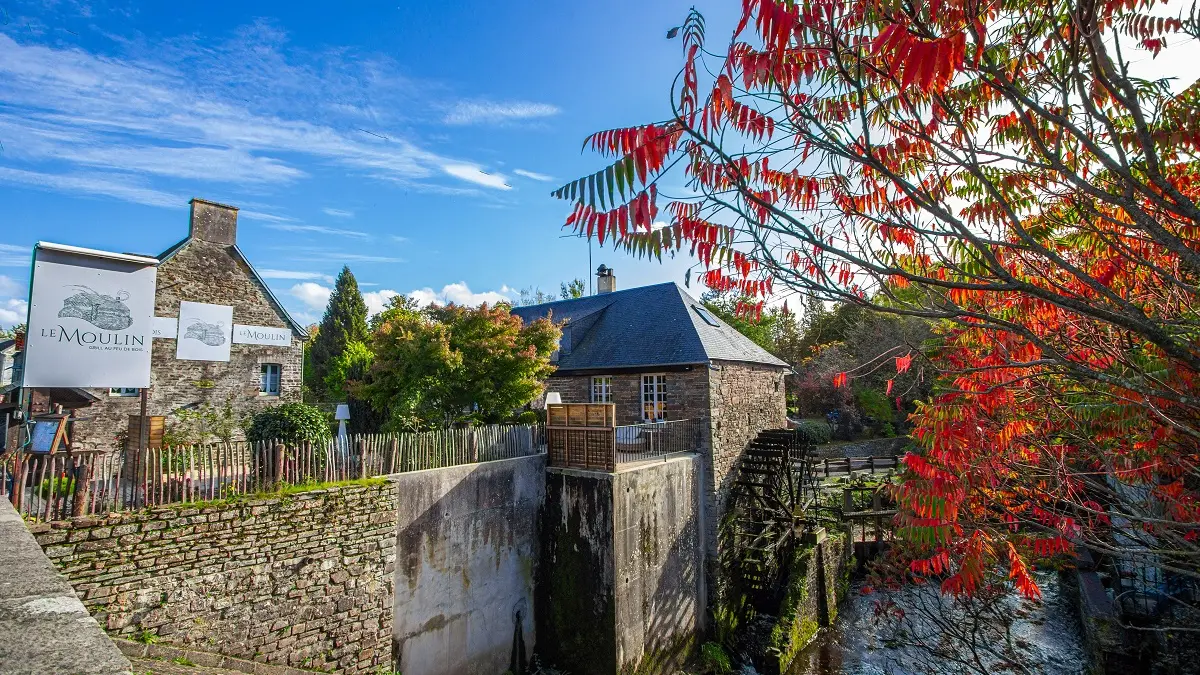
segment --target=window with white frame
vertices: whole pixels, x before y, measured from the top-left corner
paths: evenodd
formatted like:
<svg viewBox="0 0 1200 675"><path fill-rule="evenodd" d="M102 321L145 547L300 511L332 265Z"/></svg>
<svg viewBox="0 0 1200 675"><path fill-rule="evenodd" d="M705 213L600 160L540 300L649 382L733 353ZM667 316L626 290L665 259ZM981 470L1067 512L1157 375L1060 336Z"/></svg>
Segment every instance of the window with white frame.
<svg viewBox="0 0 1200 675"><path fill-rule="evenodd" d="M612 378L609 376L594 376L591 380L591 403L612 403Z"/></svg>
<svg viewBox="0 0 1200 675"><path fill-rule="evenodd" d="M281 364L261 364L260 395L269 396L276 396L280 395Z"/></svg>
<svg viewBox="0 0 1200 675"><path fill-rule="evenodd" d="M139 388L109 388L109 395L115 397L135 397L139 396L140 392Z"/></svg>
<svg viewBox="0 0 1200 675"><path fill-rule="evenodd" d="M666 376L658 373L653 375L642 375L642 397L643 419L647 421L660 421L665 420Z"/></svg>

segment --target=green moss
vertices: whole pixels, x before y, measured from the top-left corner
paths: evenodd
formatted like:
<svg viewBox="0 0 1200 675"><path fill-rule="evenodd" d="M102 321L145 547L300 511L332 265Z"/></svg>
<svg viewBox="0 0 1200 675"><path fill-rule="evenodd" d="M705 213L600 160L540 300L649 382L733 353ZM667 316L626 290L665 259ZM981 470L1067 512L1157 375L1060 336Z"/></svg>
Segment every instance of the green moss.
<svg viewBox="0 0 1200 675"><path fill-rule="evenodd" d="M384 485L389 481L384 477L372 477L372 478L324 482L320 483L312 482L293 485L289 484L282 484L274 490L268 490L239 494L232 494L222 499L172 503L163 506L176 509L186 509L216 507L225 506L254 499L283 498L283 504L292 504L295 500L289 498L295 495L320 490L359 486L367 487Z"/></svg>
<svg viewBox="0 0 1200 675"><path fill-rule="evenodd" d="M702 645L700 656L701 664L705 672L714 675L728 675L732 673L733 669L731 661L725 650L719 643L709 642Z"/></svg>
<svg viewBox="0 0 1200 675"><path fill-rule="evenodd" d="M789 569L787 588L780 609L780 614L777 625L773 628L768 650L777 656L780 672L786 671L799 652L811 642L819 630L819 625L815 616L802 616L801 613L807 611L807 603L810 593L808 586L810 567L815 558L815 546L811 545L800 548L796 551Z"/></svg>

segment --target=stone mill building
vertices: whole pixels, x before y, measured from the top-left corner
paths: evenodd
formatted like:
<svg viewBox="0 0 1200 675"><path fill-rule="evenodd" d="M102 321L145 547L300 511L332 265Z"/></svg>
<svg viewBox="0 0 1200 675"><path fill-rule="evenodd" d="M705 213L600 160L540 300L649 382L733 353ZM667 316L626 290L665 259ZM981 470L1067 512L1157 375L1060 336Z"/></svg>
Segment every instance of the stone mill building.
<svg viewBox="0 0 1200 675"><path fill-rule="evenodd" d="M718 550L717 525L726 508L735 478L735 466L751 441L763 430L787 428L784 378L791 367L709 312L681 286L673 282L618 291L612 269L600 266L597 295L512 309L526 322L546 317L563 324L555 371L546 384L547 392L558 392L563 403L614 403L617 426L676 420L699 420L702 424L699 452L704 460L705 534L710 562L715 559Z"/></svg>
<svg viewBox="0 0 1200 675"><path fill-rule="evenodd" d="M232 306L235 325L276 328L287 345L247 344L233 337L228 361L177 360L174 336L157 337L153 340L151 385L148 391L148 415L151 419L168 417L177 410L209 404L222 407L228 400L238 418L282 401L299 401L301 396L303 344L308 335L277 300L237 244L238 208L199 199L192 199L188 235L159 255L155 308L155 317L169 325L179 314L181 301ZM89 390L85 391L88 402L76 413L85 420L75 424L75 444L86 449L115 448L140 413L140 392L135 389ZM48 398L52 404L63 393L50 390ZM34 403L47 398L34 394Z"/></svg>

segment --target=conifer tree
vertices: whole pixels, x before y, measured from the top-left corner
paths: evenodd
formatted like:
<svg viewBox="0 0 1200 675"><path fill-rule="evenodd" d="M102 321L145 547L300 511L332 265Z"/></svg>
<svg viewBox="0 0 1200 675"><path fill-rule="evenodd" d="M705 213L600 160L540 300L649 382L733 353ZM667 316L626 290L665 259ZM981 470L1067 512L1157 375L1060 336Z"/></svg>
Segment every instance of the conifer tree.
<svg viewBox="0 0 1200 675"><path fill-rule="evenodd" d="M323 400L327 394L325 379L332 363L341 356L349 342L365 342L367 335L367 309L355 279L348 266L344 266L337 279L317 334L310 348L310 372L306 373L311 379L307 384L318 400Z"/></svg>

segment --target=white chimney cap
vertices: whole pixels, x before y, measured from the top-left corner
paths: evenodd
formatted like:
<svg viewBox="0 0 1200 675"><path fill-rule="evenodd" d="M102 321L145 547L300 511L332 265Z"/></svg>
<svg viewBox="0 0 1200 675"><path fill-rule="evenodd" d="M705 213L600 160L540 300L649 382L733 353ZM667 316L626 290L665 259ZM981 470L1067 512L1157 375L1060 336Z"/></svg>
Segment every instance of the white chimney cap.
<svg viewBox="0 0 1200 675"><path fill-rule="evenodd" d="M336 405L335 420L350 420L350 413L348 404L343 403Z"/></svg>
<svg viewBox="0 0 1200 675"><path fill-rule="evenodd" d="M554 404L561 404L562 402L561 396L559 392L548 392L546 396L546 401L545 401L547 405Z"/></svg>

